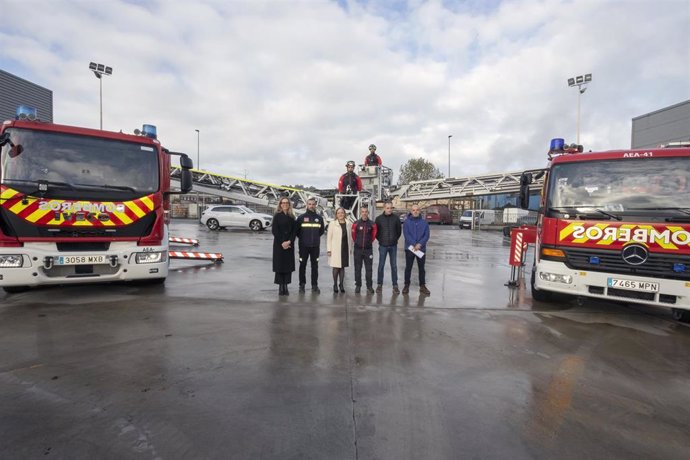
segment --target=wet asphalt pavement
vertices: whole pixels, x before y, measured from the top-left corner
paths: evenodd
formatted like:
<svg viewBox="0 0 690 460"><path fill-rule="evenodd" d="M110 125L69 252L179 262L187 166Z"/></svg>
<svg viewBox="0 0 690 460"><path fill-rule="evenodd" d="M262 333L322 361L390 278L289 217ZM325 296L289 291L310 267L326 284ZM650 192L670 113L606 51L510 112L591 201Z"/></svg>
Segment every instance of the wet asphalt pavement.
<svg viewBox="0 0 690 460"><path fill-rule="evenodd" d="M393 295L387 271L382 295L353 294L353 267L346 274L347 294L334 294L324 251L320 272L322 294L299 294L293 282L289 298L278 298L271 271L271 234L239 230L211 232L193 222L174 221L173 235L201 238L200 249L224 252L225 265L175 260L166 286L94 285L43 288L15 295L0 294L0 458L133 459L272 459L643 458L686 459L690 448L690 326L674 322L667 310L597 301L534 303L526 289L510 290L503 285L509 279L508 246L499 233L461 231L454 227L433 227L427 262L429 298L419 294L415 268L410 296ZM404 259L400 251L398 272L402 282Z"/></svg>

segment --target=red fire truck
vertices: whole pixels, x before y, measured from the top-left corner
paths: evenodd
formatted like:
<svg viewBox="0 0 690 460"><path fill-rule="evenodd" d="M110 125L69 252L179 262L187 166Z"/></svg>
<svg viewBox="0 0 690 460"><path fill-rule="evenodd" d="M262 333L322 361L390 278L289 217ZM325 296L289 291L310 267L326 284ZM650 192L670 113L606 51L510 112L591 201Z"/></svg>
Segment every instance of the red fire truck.
<svg viewBox="0 0 690 460"><path fill-rule="evenodd" d="M168 246L169 196L173 193L188 193L192 187L191 171L193 161L185 154L171 152L162 147L157 139L155 126L147 125L133 134L127 134L60 125L38 121L34 108L19 106L16 120L5 121L0 128L0 285L8 292L18 292L32 286L51 284L139 280L152 283L163 283L168 273ZM170 155L180 156L181 176L181 192L170 191Z"/></svg>
<svg viewBox="0 0 690 460"><path fill-rule="evenodd" d="M567 146L562 139L553 139L548 155L549 165L541 174L545 174L536 233L536 249L531 277L532 297L537 300L548 300L556 293L620 300L672 308L673 316L678 320L690 322L690 144L638 150L621 150L583 153L582 146ZM521 207L527 209L532 173L522 175L520 197Z"/></svg>

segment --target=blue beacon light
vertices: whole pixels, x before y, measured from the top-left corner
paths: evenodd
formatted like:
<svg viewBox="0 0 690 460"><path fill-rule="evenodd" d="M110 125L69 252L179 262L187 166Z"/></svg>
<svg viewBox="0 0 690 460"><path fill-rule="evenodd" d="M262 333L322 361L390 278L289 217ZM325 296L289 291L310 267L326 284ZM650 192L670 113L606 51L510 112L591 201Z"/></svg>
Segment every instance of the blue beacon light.
<svg viewBox="0 0 690 460"><path fill-rule="evenodd" d="M590 256L589 259L589 263L593 265L599 265L600 263L600 258L597 256Z"/></svg>
<svg viewBox="0 0 690 460"><path fill-rule="evenodd" d="M156 126L147 124L144 124L142 128L142 134L147 137L149 138L156 139L157 137L157 130Z"/></svg>
<svg viewBox="0 0 690 460"><path fill-rule="evenodd" d="M560 151L564 150L565 143L563 138L555 138L551 140L550 146L550 150L553 151Z"/></svg>
<svg viewBox="0 0 690 460"><path fill-rule="evenodd" d="M682 263L674 263L673 267L673 271L677 273L681 273L686 271L686 265Z"/></svg>
<svg viewBox="0 0 690 460"><path fill-rule="evenodd" d="M37 109L26 105L18 105L16 112L16 120L25 120L27 119L32 121L37 119Z"/></svg>

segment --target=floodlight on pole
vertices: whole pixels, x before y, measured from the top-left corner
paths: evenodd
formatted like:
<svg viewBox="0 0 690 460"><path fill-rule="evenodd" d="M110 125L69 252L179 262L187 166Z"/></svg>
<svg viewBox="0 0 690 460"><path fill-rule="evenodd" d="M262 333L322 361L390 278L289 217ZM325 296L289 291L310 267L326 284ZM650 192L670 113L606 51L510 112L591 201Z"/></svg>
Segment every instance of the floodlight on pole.
<svg viewBox="0 0 690 460"><path fill-rule="evenodd" d="M100 129L103 130L103 122L102 99L102 76L111 76L113 71L112 67L103 64L92 62L89 63L89 68L99 80L100 110Z"/></svg>
<svg viewBox="0 0 690 460"><path fill-rule="evenodd" d="M451 141L452 135L448 135L448 178L452 177L451 176L450 171L450 160L451 154L450 156L451 150Z"/></svg>
<svg viewBox="0 0 690 460"><path fill-rule="evenodd" d="M585 92L587 88L587 84L592 81L592 74L580 75L572 78L568 78L567 82L569 87L578 87L578 97L577 120L577 138L576 143L580 146L580 117L581 99L581 95Z"/></svg>

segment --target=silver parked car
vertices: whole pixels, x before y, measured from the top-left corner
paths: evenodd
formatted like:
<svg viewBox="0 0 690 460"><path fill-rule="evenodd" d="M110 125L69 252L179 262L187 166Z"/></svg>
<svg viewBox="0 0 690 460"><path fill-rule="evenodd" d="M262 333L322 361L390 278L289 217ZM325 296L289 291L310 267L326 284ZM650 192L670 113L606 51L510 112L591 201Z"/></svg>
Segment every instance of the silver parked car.
<svg viewBox="0 0 690 460"><path fill-rule="evenodd" d="M262 230L271 226L272 220L272 216L265 214L256 212L244 206L238 205L214 205L203 211L200 222L212 230L218 230L227 227L231 227L248 228L254 231Z"/></svg>

